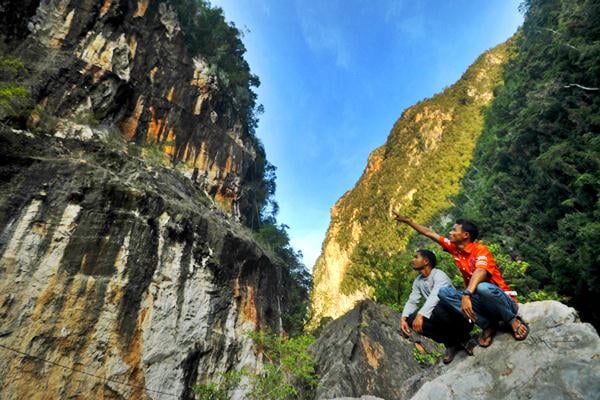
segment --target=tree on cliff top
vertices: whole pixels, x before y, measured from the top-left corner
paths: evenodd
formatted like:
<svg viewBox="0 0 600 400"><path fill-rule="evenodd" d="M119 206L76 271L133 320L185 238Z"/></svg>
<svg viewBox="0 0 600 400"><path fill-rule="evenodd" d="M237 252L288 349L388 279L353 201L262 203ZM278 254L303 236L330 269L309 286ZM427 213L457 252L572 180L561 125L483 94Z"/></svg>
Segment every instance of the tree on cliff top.
<svg viewBox="0 0 600 400"><path fill-rule="evenodd" d="M242 41L243 33L237 28L233 22L227 23L220 7L213 7L208 0L168 0L177 12L184 35L188 52L193 56L200 55L217 67L217 74L221 83L227 90L232 106L245 124L249 133L253 134L258 122L258 116L262 111L262 105L256 105L257 96L252 88L260 86L260 79L250 72L250 68L244 57L246 49Z"/></svg>

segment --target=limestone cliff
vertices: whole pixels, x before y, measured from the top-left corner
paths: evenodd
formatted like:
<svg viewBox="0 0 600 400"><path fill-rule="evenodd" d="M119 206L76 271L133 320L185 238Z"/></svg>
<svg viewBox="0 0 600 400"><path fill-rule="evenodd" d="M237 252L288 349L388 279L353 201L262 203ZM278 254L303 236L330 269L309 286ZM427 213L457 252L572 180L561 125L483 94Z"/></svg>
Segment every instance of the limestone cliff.
<svg viewBox="0 0 600 400"><path fill-rule="evenodd" d="M179 162L187 175L228 211L240 217L248 224L255 224L260 207L257 191L247 189L252 186L259 186L263 173L264 151L252 134L236 102L225 88L223 74L201 54L191 56L186 48L183 32L176 13L168 1L130 0L49 0L20 2L4 0L1 5L3 32L10 40L20 42L16 52L26 63L30 73L29 84L37 107L28 122L29 129L38 127L46 115L57 119L51 130L62 136L89 136L93 134L81 122L120 130L127 139L141 145L156 145L169 156L174 164Z"/></svg>
<svg viewBox="0 0 600 400"><path fill-rule="evenodd" d="M410 231L399 230L391 218L391 210L396 209L423 222L450 205L448 197L458 192L460 180L470 163L474 147L483 125L482 108L492 101L494 88L501 84L501 72L509 56L510 46L508 42L482 54L457 82L445 91L406 109L394 126L385 144L371 153L366 167L355 187L344 194L332 208L330 225L314 270L310 328L315 328L324 317L336 318L352 308L356 301L370 297L371 289L353 269L361 264L359 248L388 257L406 246Z"/></svg>
<svg viewBox="0 0 600 400"><path fill-rule="evenodd" d="M251 230L264 200L264 151L215 68L200 55L189 56L177 15L169 2L142 0L52 0L0 1L2 32L14 52L27 66L26 84L36 105L27 119L0 121L0 395L1 399L134 399L193 398L192 384L220 381L223 372L244 368L258 370L262 362L246 332L264 328L281 332L282 314L287 307L286 270L281 261L255 241ZM153 161L152 154L162 160L165 152L169 159L168 165ZM240 391L231 398L244 398Z"/></svg>
<svg viewBox="0 0 600 400"><path fill-rule="evenodd" d="M256 368L256 356L246 332L260 328L281 329L280 315L282 302L281 267L252 240L248 230L214 207L210 199L187 179L167 168L149 168L142 159L108 147L103 142L88 142L37 135L4 127L0 131L0 314L2 321L0 340L0 396L4 399L93 398L125 398L129 399L190 398L191 384L219 379L219 373L244 366ZM99 379L72 370L88 373L107 379ZM23 352L39 358L21 357Z"/></svg>

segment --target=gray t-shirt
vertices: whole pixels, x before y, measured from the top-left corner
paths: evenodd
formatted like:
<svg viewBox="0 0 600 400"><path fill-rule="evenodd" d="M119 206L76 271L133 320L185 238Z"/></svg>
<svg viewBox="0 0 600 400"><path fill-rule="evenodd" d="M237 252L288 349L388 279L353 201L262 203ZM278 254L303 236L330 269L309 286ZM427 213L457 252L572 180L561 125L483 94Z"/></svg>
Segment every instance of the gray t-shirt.
<svg viewBox="0 0 600 400"><path fill-rule="evenodd" d="M434 267L428 277L423 277L421 274L414 280L411 293L404 307L402 314L403 317L407 317L417 310L421 298L425 298L425 302L418 312L428 319L439 301L438 294L439 289L443 287L453 287L450 279L444 272Z"/></svg>

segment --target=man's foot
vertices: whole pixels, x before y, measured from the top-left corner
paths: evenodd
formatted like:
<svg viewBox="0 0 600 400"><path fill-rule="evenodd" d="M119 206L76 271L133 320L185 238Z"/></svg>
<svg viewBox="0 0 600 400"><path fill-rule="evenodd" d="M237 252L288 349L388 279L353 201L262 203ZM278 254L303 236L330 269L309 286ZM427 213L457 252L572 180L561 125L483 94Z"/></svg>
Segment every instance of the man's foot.
<svg viewBox="0 0 600 400"><path fill-rule="evenodd" d="M450 346L446 348L446 349L442 360L444 364L448 364L453 361L460 348L457 346Z"/></svg>
<svg viewBox="0 0 600 400"><path fill-rule="evenodd" d="M513 331L513 335L517 341L520 341L526 339L529 333L529 326L520 316L516 316L512 323L511 322L511 327Z"/></svg>
<svg viewBox="0 0 600 400"><path fill-rule="evenodd" d="M474 354L474 349L477 345L476 341L472 338L471 338L466 341L467 342L461 343L461 345L462 347L469 356L473 356Z"/></svg>
<svg viewBox="0 0 600 400"><path fill-rule="evenodd" d="M484 347L489 347L492 343L493 342L496 331L494 328L485 328L481 333L479 339L479 346Z"/></svg>

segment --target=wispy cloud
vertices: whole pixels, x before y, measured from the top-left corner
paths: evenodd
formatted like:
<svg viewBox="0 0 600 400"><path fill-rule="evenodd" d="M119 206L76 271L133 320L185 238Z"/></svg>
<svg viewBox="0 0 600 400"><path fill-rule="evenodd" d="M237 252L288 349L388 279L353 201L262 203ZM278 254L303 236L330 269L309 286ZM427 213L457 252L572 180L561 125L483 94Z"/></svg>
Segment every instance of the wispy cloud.
<svg viewBox="0 0 600 400"><path fill-rule="evenodd" d="M310 49L315 53L328 54L334 58L337 66L344 68L348 68L351 60L349 46L344 36L342 27L337 23L339 16L335 12L333 16L329 15L326 2L318 4L310 4L304 1L296 1L296 8L303 36Z"/></svg>
<svg viewBox="0 0 600 400"><path fill-rule="evenodd" d="M405 0L391 1L386 10L385 21L394 25L398 33L403 37L407 37L411 39L421 38L425 35L426 29L425 19L424 15L422 2L419 0L407 1Z"/></svg>

